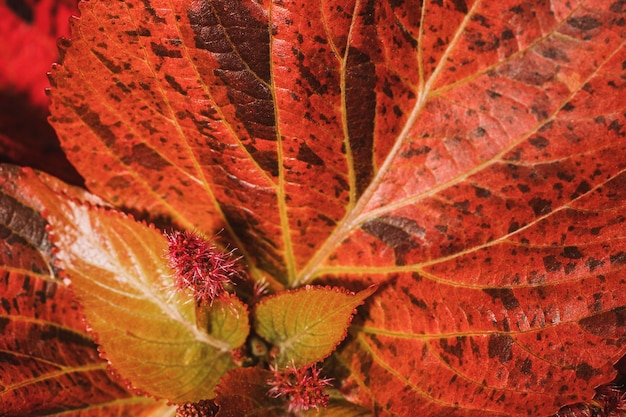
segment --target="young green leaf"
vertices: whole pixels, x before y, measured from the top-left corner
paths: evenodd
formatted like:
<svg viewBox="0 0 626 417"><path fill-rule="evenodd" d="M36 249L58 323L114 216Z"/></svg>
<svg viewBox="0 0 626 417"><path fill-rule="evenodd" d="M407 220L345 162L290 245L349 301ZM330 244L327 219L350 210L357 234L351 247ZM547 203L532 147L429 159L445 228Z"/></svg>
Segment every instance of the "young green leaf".
<svg viewBox="0 0 626 417"><path fill-rule="evenodd" d="M105 354L121 375L127 378L135 386L155 396L177 402L196 401L212 397L212 392L220 377L233 366L230 351L243 343L247 334L247 313L240 303L231 311L236 319L224 319L224 312L229 308L220 303L215 303L209 316L211 334L197 326L195 303L183 293L173 289L173 273L167 266L164 256L167 246L165 237L159 232L118 213L64 201L61 208L69 223L54 210L47 217L55 229L64 231L56 235L56 242L63 250L58 254L62 266L69 276L74 290L85 307L87 319L96 334Z"/></svg>
<svg viewBox="0 0 626 417"><path fill-rule="evenodd" d="M278 366L292 365L296 367L306 366L325 359L344 338L356 308L368 297L376 291L375 285L355 294L335 288L314 286L306 286L301 289L286 291L264 299L257 305L254 312L255 331L278 349L276 360Z"/></svg>

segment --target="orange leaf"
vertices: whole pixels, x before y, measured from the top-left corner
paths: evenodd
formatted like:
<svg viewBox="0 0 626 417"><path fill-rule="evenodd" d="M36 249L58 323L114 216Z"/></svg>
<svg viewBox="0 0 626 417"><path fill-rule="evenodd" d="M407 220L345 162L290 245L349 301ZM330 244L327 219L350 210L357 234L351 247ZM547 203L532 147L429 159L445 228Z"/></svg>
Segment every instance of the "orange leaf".
<svg viewBox="0 0 626 417"><path fill-rule="evenodd" d="M71 159L87 179L87 186L110 201L209 232L224 227L247 261L254 277L269 276L274 286L299 287L315 280L363 288L373 282L381 285L354 336L338 355L349 374L350 397L383 415L527 416L552 414L562 404L590 397L593 387L612 378L612 365L626 352L624 270L625 258L625 109L623 4L613 0L536 3L492 0L362 2L350 1L232 2L217 0L178 2L84 2L62 64L53 69L52 120Z"/></svg>

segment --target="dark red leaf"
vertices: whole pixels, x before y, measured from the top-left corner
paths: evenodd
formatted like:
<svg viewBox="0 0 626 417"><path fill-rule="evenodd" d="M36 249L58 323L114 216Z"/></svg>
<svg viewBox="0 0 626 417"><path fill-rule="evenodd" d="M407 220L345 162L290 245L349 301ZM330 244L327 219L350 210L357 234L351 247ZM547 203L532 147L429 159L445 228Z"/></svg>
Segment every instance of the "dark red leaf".
<svg viewBox="0 0 626 417"><path fill-rule="evenodd" d="M0 36L2 40L0 51L0 138L0 162L8 162L43 169L66 181L77 184L83 180L69 164L60 148L56 134L47 121L48 114L47 107L49 101L44 91L49 85L46 73L53 62L59 58L56 44L58 36L69 36L69 18L72 13L77 14L77 2L70 0L39 1L27 0L8 0L0 2Z"/></svg>

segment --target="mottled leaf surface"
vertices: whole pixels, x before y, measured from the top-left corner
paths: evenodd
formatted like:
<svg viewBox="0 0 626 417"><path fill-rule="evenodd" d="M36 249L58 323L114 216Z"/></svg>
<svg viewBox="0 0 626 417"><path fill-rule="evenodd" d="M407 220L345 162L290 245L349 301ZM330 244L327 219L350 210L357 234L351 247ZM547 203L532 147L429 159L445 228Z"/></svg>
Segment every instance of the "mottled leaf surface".
<svg viewBox="0 0 626 417"><path fill-rule="evenodd" d="M326 358L345 337L353 315L359 305L377 289L372 287L355 294L329 287L306 286L300 289L287 291L265 298L256 306L254 314L256 332L278 349L276 360L279 367L291 366L298 368L308 366Z"/></svg>
<svg viewBox="0 0 626 417"><path fill-rule="evenodd" d="M181 224L211 232L222 227L244 254L254 276L267 275L275 286L296 287L316 280L362 288L377 282L380 286L338 357L348 372L349 396L380 415L469 416L540 416L552 413L562 404L591 398L593 386L611 379L613 363L625 353L625 194L625 5L620 0L527 2L486 0L362 2L303 1L299 2L207 1L87 2L72 29L72 43L65 44L63 64L53 69L52 119L65 147L92 190L114 203L168 217Z"/></svg>
<svg viewBox="0 0 626 417"><path fill-rule="evenodd" d="M10 166L0 166L0 242L2 246L0 262L0 394L0 415L7 417L33 415L43 416L56 415L63 411L66 416L150 416L153 411L164 417L168 408L150 399L136 396L127 390L122 382L112 377L104 360L100 359L96 346L86 329L78 303L62 281L58 277L58 270L53 264L54 256L46 227L47 223L41 214L43 207L39 195L45 192L54 194L62 184L44 176L40 177L29 171L22 171ZM82 193L75 193L74 197L79 198Z"/></svg>

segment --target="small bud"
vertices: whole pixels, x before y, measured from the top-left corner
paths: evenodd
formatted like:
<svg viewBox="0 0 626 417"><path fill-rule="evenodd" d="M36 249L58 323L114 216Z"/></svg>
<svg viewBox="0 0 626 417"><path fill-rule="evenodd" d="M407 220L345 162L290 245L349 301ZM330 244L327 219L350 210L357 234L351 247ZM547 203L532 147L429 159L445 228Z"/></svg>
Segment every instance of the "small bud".
<svg viewBox="0 0 626 417"><path fill-rule="evenodd" d="M212 304L213 300L224 292L224 286L232 283L232 278L242 273L237 266L238 258L233 258L233 251L228 252L220 250L214 244L195 233L187 231L183 232L175 231L170 234L166 234L169 244L167 255L170 267L175 271L175 287L180 290L191 289L197 302L204 302Z"/></svg>
<svg viewBox="0 0 626 417"><path fill-rule="evenodd" d="M273 377L267 382L271 387L267 394L271 397L276 398L283 397L287 400L289 412L294 412L305 411L313 408L328 407L329 396L323 392L325 387L329 386L332 379L319 377L321 370L314 366L309 367L297 368L294 366L288 366L282 371L277 368L271 367L271 369L274 373Z"/></svg>

